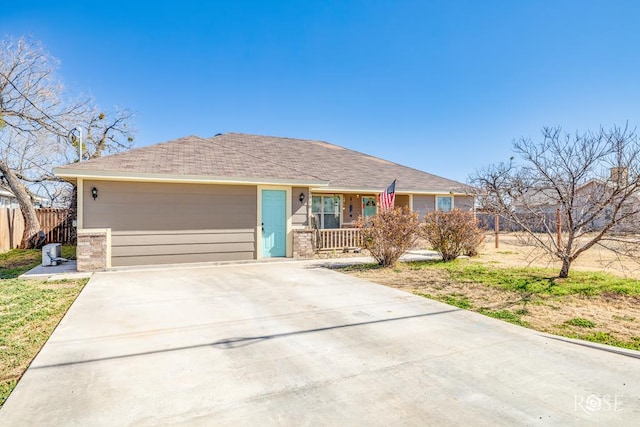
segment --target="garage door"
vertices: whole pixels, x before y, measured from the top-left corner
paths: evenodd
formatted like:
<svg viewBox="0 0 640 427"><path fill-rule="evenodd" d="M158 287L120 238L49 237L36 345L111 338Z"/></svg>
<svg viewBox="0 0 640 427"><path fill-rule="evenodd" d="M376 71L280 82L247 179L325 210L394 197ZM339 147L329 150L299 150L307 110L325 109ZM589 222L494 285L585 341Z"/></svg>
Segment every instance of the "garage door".
<svg viewBox="0 0 640 427"><path fill-rule="evenodd" d="M136 183L103 181L84 181L84 228L112 228L112 266L120 266L256 259L256 242L257 188L252 186L229 186L197 184ZM90 195L93 188L98 189L98 197L94 200Z"/></svg>

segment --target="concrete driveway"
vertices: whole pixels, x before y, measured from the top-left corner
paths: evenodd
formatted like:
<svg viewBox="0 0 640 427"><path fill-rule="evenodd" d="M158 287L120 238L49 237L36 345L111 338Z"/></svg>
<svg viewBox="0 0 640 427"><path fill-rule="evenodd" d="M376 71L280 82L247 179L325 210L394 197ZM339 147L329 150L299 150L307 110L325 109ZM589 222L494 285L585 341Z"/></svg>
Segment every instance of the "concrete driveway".
<svg viewBox="0 0 640 427"><path fill-rule="evenodd" d="M614 352L547 337L525 329L302 262L277 263L101 273L95 274L0 411L0 425L272 425L579 425L602 423L613 425L636 425L640 417L640 353Z"/></svg>

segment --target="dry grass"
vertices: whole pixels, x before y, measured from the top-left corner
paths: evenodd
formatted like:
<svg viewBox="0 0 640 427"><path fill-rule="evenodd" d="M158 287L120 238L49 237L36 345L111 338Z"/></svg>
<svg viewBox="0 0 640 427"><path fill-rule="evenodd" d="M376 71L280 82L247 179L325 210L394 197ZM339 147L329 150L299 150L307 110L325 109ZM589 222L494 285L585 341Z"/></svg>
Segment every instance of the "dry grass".
<svg viewBox="0 0 640 427"><path fill-rule="evenodd" d="M499 248L495 248L494 234L487 234L484 243L480 249L480 255L472 260L477 262L492 263L499 266L516 267L526 266L548 268L560 270L561 264L558 260L536 247L523 243L516 233L499 234ZM632 258L619 255L598 245L596 245L589 250L582 254L571 266L572 271L597 271L606 272L618 276L640 279L640 261Z"/></svg>
<svg viewBox="0 0 640 427"><path fill-rule="evenodd" d="M402 263L392 270L370 266L346 268L345 272L388 286L431 298L545 332L640 350L640 283L637 279L639 273L633 260L621 260L613 254L601 249L586 252L584 258L576 262L569 279L556 279L559 267L536 249L522 244L512 235L501 235L500 247L496 250L493 240L486 242L479 256L470 260L458 260L452 264L438 263Z"/></svg>

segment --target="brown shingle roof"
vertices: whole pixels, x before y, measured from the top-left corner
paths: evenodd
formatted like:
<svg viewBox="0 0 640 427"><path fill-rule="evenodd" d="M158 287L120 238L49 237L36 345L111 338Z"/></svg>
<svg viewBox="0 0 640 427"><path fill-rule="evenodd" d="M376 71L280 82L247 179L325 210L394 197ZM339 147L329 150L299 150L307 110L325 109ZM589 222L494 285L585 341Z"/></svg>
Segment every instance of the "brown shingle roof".
<svg viewBox="0 0 640 427"><path fill-rule="evenodd" d="M466 192L469 188L464 184L321 141L264 136L234 133L228 133L209 138L190 136L159 144L143 147L93 160L57 168L55 173L72 175L74 171L96 171L121 173L183 175L210 177L250 178L327 182L330 189L385 189L394 179L398 180L396 191L447 191Z"/></svg>

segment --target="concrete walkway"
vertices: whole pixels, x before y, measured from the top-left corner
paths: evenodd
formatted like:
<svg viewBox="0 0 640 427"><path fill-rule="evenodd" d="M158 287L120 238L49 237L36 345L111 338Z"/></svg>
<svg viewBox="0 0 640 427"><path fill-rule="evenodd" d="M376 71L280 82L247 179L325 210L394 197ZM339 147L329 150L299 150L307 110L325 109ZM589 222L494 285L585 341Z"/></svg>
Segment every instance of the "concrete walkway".
<svg viewBox="0 0 640 427"><path fill-rule="evenodd" d="M61 263L55 266L45 266L39 265L19 276L20 279L55 280L86 278L91 277L92 273L88 272L77 272L77 265L75 260L69 260L69 261Z"/></svg>
<svg viewBox="0 0 640 427"><path fill-rule="evenodd" d="M230 265L276 263L291 262L301 262L291 258L265 258L260 260L236 261L204 262L201 263L153 265L126 267L110 267L109 272L121 271L160 270L174 269L197 268ZM54 266L37 266L18 277L24 279L38 279L59 280L75 278L86 278L91 277L93 273L89 272L77 272L77 264L75 260L70 260ZM354 257L339 257L343 254L338 252L336 258L319 259L304 261L316 265L336 267L337 266L371 263L376 261L370 256L366 255ZM401 257L400 260L405 262L435 260L440 258L437 252L429 250L411 250Z"/></svg>
<svg viewBox="0 0 640 427"><path fill-rule="evenodd" d="M562 340L322 268L311 262L274 263L112 272L95 274L0 411L1 426L48 425L411 425L636 425L640 417L640 353Z"/></svg>

